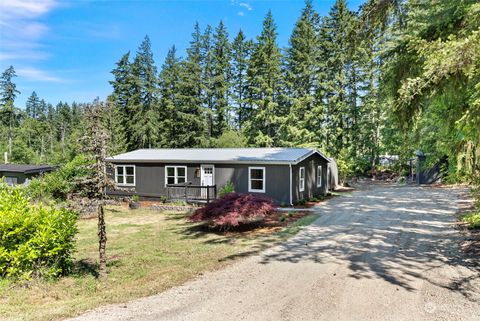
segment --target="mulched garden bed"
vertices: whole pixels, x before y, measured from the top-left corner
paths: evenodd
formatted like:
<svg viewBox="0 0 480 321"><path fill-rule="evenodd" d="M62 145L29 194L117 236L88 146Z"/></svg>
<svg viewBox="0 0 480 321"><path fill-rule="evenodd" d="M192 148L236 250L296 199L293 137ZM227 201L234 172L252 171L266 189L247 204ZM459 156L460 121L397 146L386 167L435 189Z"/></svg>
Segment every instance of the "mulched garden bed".
<svg viewBox="0 0 480 321"><path fill-rule="evenodd" d="M276 211L263 220L263 221L246 224L242 224L236 227L227 230L223 230L212 228L205 224L197 226L198 231L217 234L225 236L244 236L267 235L277 232L290 225L302 218L313 214L312 212L306 211L294 211L290 212L280 211Z"/></svg>

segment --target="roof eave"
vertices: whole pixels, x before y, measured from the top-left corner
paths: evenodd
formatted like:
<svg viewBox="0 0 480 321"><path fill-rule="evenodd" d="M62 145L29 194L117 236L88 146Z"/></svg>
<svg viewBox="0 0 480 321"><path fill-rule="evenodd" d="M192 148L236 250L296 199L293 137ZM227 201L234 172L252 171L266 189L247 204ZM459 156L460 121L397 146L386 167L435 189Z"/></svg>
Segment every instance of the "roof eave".
<svg viewBox="0 0 480 321"><path fill-rule="evenodd" d="M192 163L215 164L257 164L280 165L287 165L294 163L291 161L271 161L267 160L247 161L234 161L226 160L222 161L218 160L167 160L155 159L151 160L141 159L114 159L110 158L105 160L108 161L106 162L127 164L128 163L181 163L187 164Z"/></svg>

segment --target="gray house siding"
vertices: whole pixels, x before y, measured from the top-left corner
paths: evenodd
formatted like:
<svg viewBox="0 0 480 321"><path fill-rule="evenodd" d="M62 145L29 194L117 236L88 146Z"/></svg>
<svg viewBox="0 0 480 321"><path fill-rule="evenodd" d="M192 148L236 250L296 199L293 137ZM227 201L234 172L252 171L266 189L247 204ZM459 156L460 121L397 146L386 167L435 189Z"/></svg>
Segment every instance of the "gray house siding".
<svg viewBox="0 0 480 321"><path fill-rule="evenodd" d="M29 178L29 179L35 175L21 173L17 172L11 172L3 171L1 172L0 173L0 178L7 177L13 177L17 178L17 184L21 184L25 183L26 179Z"/></svg>
<svg viewBox="0 0 480 321"><path fill-rule="evenodd" d="M296 165L292 166L292 193L293 203L303 199L307 199L315 196L324 195L327 193L328 184L327 181L327 166L328 162L322 157L317 154L314 154ZM304 191L300 191L300 176L299 172L301 167L305 167L305 187ZM317 187L317 166L322 165L322 183L320 187Z"/></svg>
<svg viewBox="0 0 480 321"><path fill-rule="evenodd" d="M265 193L252 193L254 194L265 195L270 197L280 203L289 203L289 166L285 165L250 164L217 164L215 167L215 181L218 187L221 188L229 181L233 183L235 188L235 191L243 193L248 192L248 188L249 184L248 179L249 175L248 170L249 167L265 167Z"/></svg>
<svg viewBox="0 0 480 321"><path fill-rule="evenodd" d="M284 202L288 204L290 200L289 185L290 187L290 169L288 165L250 164L219 164L211 163L208 165L214 165L214 180L219 190L229 181L233 183L236 192L244 193L248 191L248 167L265 167L265 193L255 193L268 196L280 203ZM201 185L200 177L195 177L195 172L200 169L201 163L127 163L123 162L118 165L135 165L135 186L129 187L116 187L117 192L125 191L125 195L134 194L151 197L166 195L165 180L165 167L170 165L173 166L187 166L187 181L195 185ZM112 172L112 179L114 175Z"/></svg>

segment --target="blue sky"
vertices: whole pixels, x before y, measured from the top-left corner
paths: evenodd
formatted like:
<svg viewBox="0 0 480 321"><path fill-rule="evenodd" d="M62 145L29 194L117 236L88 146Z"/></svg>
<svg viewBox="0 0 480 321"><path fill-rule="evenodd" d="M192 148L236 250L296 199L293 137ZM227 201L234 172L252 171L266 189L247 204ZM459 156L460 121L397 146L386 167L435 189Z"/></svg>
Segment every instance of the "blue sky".
<svg viewBox="0 0 480 321"><path fill-rule="evenodd" d="M202 29L208 24L216 26L221 19L227 26L231 39L241 28L249 38L255 38L261 30L263 19L267 11L271 9L278 28L278 44L282 47L286 46L294 24L304 4L303 0L264 1L226 0L169 1L165 0L133 1L122 0L86 1L82 0L70 1L48 0L0 0L0 66L1 72L11 65L15 67L18 77L14 79L21 93L16 100L16 106L23 108L27 97L35 90L40 97L54 104L60 101L88 102L99 96L102 100L110 93L111 88L108 82L112 77L110 73L121 56L130 50L133 54L146 34L150 37L157 66L161 66L168 48L175 44L182 57L188 45L195 21L199 22ZM326 15L335 0L314 0L315 9L322 15ZM352 10L357 10L362 0L351 0L347 2Z"/></svg>

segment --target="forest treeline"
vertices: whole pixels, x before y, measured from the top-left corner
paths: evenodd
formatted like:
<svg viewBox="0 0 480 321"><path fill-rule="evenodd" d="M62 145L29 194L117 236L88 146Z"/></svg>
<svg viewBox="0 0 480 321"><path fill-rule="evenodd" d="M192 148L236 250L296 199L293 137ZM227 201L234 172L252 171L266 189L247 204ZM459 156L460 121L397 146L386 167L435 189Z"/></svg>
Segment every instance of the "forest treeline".
<svg viewBox="0 0 480 321"><path fill-rule="evenodd" d="M320 16L315 10L311 1L307 1L295 24L286 49L277 45L277 28L271 11L266 14L261 33L254 39L248 39L242 31L231 34L221 20L216 26L195 24L186 53L178 53L173 45L162 63L156 62L151 47L151 40L147 35L135 53L128 52L120 56L112 71L112 93L104 104L111 154L142 148L261 146L301 146L316 147L339 160L346 171L363 171L374 165L378 155L396 154L407 160L418 148L435 159L449 156L451 179L471 182L478 171L480 157L480 4L473 0L369 0L356 12L349 10L345 0L337 0L327 16ZM83 111L86 104L60 102L54 106L32 92L25 106L15 106L15 72L12 66L1 75L0 151L7 151L12 161L30 163L65 163L80 152L79 139L83 133Z"/></svg>

